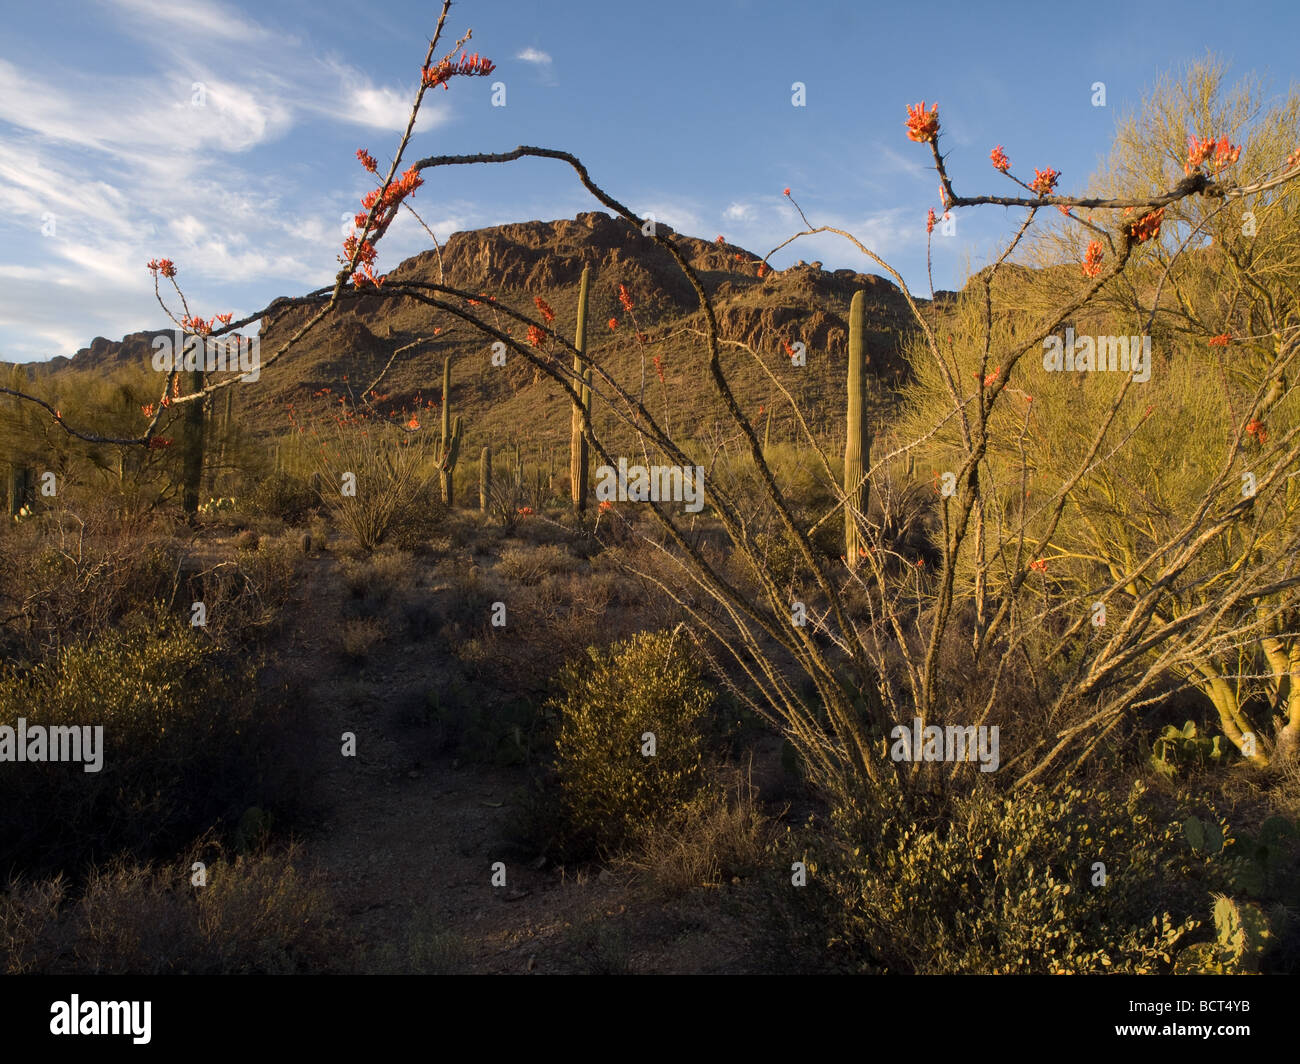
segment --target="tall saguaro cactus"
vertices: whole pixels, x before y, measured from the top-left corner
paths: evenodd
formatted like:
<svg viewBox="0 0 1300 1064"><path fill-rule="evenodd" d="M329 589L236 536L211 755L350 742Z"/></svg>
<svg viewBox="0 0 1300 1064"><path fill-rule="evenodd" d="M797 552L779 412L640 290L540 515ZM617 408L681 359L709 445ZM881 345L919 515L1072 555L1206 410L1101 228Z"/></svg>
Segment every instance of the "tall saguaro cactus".
<svg viewBox="0 0 1300 1064"><path fill-rule="evenodd" d="M591 411L591 369L585 357L585 346L590 268L585 266L581 277L574 345L578 353L574 360L575 383L581 402L573 404L571 423L570 471L571 495L575 511L579 515L585 511L588 492L588 445L586 437Z"/></svg>
<svg viewBox="0 0 1300 1064"><path fill-rule="evenodd" d="M453 505L453 475L458 460L462 434L461 420L459 414L452 421L450 413L450 358L444 360L441 423L441 436L438 457L444 503L449 507Z"/></svg>
<svg viewBox="0 0 1300 1064"><path fill-rule="evenodd" d="M205 397L189 404L185 414L183 431L184 445L182 457L182 497L184 513L194 515L198 510L204 461L205 411L209 399ZM190 392L199 392L204 386L204 371L195 369L188 374L188 384Z"/></svg>
<svg viewBox="0 0 1300 1064"><path fill-rule="evenodd" d="M855 518L858 513L866 514L869 498L869 486L863 478L869 459L871 442L867 414L867 385L865 339L865 293L859 290L853 295L849 317L849 340L848 385L844 479L846 501L844 506L846 561L851 568L857 566L864 543Z"/></svg>
<svg viewBox="0 0 1300 1064"><path fill-rule="evenodd" d="M10 465L8 498L10 516L17 516L26 503L33 489L34 481L33 471L29 468L16 463Z"/></svg>
<svg viewBox="0 0 1300 1064"><path fill-rule="evenodd" d="M481 453L479 469L479 505L481 513L486 513L489 507L491 494L492 472L491 460L492 454L490 446L485 446Z"/></svg>

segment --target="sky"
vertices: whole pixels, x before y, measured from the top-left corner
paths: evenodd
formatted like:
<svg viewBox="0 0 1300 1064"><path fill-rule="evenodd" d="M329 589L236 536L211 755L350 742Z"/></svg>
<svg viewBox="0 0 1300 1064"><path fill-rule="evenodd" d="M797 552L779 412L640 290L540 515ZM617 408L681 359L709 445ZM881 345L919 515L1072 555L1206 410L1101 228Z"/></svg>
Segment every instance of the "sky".
<svg viewBox="0 0 1300 1064"><path fill-rule="evenodd" d="M917 4L665 0L652 4L458 0L447 19L446 47L472 28L470 47L498 64L491 77L458 79L428 94L407 157L509 150L520 143L563 149L583 159L596 183L633 209L707 240L719 235L762 256L803 227L782 190L788 186L813 223L849 229L926 295L926 212L940 203L928 148L905 137L906 105L938 102L949 171L960 194L1013 190L989 165L989 150L1000 143L1022 176L1047 165L1061 171L1060 193L1079 191L1107 153L1116 120L1136 107L1157 78L1211 52L1228 64L1228 82L1257 74L1270 96L1287 94L1295 74L1300 9L1293 1L1159 4L1012 5L974 1ZM332 0L46 0L4 9L0 65L0 360L26 361L73 354L93 338L168 327L145 263L171 258L195 314L252 313L277 298L332 284L344 231L372 182L354 155L363 146L386 168L405 125L440 2L397 0L368 5ZM411 202L441 240L459 230L601 210L563 163L529 159L508 164L431 170ZM954 233L934 237L934 287L957 289L1015 227L1016 212L980 207L958 213ZM804 238L770 259L778 269L802 259L834 268L880 271L842 237ZM379 246L378 273L432 245L416 222L403 213ZM1105 106L1094 106L1096 82L1105 83ZM504 84L504 106L492 105L496 83Z"/></svg>

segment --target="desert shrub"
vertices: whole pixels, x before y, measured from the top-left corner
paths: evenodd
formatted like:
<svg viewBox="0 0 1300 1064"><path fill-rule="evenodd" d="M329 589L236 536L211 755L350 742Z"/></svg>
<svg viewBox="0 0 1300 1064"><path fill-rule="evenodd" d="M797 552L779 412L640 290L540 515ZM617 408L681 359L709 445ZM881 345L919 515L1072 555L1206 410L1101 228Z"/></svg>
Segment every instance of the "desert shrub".
<svg viewBox="0 0 1300 1064"><path fill-rule="evenodd" d="M324 970L331 966L339 946L331 904L318 874L302 868L304 853L293 845L281 853L268 852L220 859L208 866L208 885L197 892L198 926L211 970L227 973L238 972L288 973Z"/></svg>
<svg viewBox="0 0 1300 1064"><path fill-rule="evenodd" d="M299 555L292 544L284 540L262 539L257 550L245 551L202 569L193 558L182 558L177 571L178 581L168 590L183 620L189 620L192 602L205 602L207 614L206 634L219 645L232 650L255 645L282 620L284 608L292 596Z"/></svg>
<svg viewBox="0 0 1300 1064"><path fill-rule="evenodd" d="M320 497L304 479L279 471L259 477L244 501L248 509L255 514L278 519L292 525L302 524L320 503Z"/></svg>
<svg viewBox="0 0 1300 1064"><path fill-rule="evenodd" d="M546 576L571 573L577 570L579 563L565 548L551 544L528 547L508 547L502 550L497 571L500 576L517 584L528 586L539 584Z"/></svg>
<svg viewBox="0 0 1300 1064"><path fill-rule="evenodd" d="M11 880L7 890L0 892L0 972L7 975L49 971L57 957L58 945L53 929L66 894L66 886L62 875L47 879L31 881Z"/></svg>
<svg viewBox="0 0 1300 1064"><path fill-rule="evenodd" d="M264 740L277 722L276 714L257 710L256 665L231 659L197 630L159 609L133 616L96 640L67 647L54 658L23 673L10 667L0 674L0 725L16 728L18 718L33 726L103 726L100 771L86 772L80 763L26 762L0 774L0 804L24 814L0 818L0 850L7 866L60 868L123 849L148 853L209 828L220 817L247 806L248 791L256 787Z"/></svg>
<svg viewBox="0 0 1300 1064"><path fill-rule="evenodd" d="M402 499L393 515L385 541L402 550L428 552L432 546L431 542L441 536L446 526L448 509L440 494L440 487L431 479Z"/></svg>
<svg viewBox="0 0 1300 1064"><path fill-rule="evenodd" d="M335 521L354 537L361 550L370 551L396 534L410 541L412 522L419 524L421 511L428 511L430 486L436 470L432 438L424 434L409 434L395 426L363 414L333 423L323 419L308 428L310 442L320 443L309 451L324 484L323 499ZM346 483L354 489L354 494L343 494L341 489Z"/></svg>
<svg viewBox="0 0 1300 1064"><path fill-rule="evenodd" d="M729 788L718 787L712 800L690 803L677 823L656 826L645 833L623 860L634 873L634 880L659 896L674 897L702 887L724 884L734 877L749 876L764 862L771 833L769 824L757 806L756 792L748 780L738 780Z"/></svg>
<svg viewBox="0 0 1300 1064"><path fill-rule="evenodd" d="M782 443L769 446L765 452L765 458L786 497L799 512L819 517L838 502L838 488L843 478L843 455L829 454L829 464L834 481L829 479L811 445Z"/></svg>
<svg viewBox="0 0 1300 1064"><path fill-rule="evenodd" d="M560 716L556 766L566 814L576 840L606 854L643 834L652 825L680 817L700 793L703 782L703 741L699 722L713 702L685 636L675 632L642 633L607 649L589 648L586 660L576 660L560 670L557 678L562 692L553 703ZM656 756L642 755L643 734L654 733Z"/></svg>
<svg viewBox="0 0 1300 1064"><path fill-rule="evenodd" d="M808 863L809 879L825 881L838 930L831 943L848 949L863 969L913 973L1018 974L1170 971L1182 940L1197 927L1207 893L1196 881L1205 864L1184 842L1179 826L1153 817L1140 782L1123 801L1105 793L1074 790L1057 799L1040 790L1027 790L1012 799L989 790L917 804L906 801L896 789L882 788L859 804L837 808L833 823L842 847ZM1099 883L1096 861L1105 864L1105 885Z"/></svg>
<svg viewBox="0 0 1300 1064"><path fill-rule="evenodd" d="M385 550L368 556L341 559L340 566L346 588L354 598L363 598L371 596L386 598L395 593L398 589L411 583L413 579L412 559L406 552Z"/></svg>
<svg viewBox="0 0 1300 1064"><path fill-rule="evenodd" d="M281 852L264 851L230 860L219 852L215 860L200 847L188 848L184 857L166 865L138 864L120 858L92 871L74 901L60 878L15 882L0 897L0 969L11 973L27 971L58 974L208 974L321 972L336 969L343 946L332 904L315 872L302 870L302 851L292 846ZM191 886L191 864L206 857L206 886Z"/></svg>
<svg viewBox="0 0 1300 1064"><path fill-rule="evenodd" d="M344 622L340 635L340 649L344 658L353 663L364 663L374 649L384 641L387 636L387 626L378 618L352 618Z"/></svg>
<svg viewBox="0 0 1300 1064"><path fill-rule="evenodd" d="M3 639L7 652L32 661L108 628L129 613L168 596L173 589L181 554L174 545L163 541L160 531L136 522L123 524L88 519L83 525L62 524L41 535L20 539L0 538L0 614L6 618Z"/></svg>

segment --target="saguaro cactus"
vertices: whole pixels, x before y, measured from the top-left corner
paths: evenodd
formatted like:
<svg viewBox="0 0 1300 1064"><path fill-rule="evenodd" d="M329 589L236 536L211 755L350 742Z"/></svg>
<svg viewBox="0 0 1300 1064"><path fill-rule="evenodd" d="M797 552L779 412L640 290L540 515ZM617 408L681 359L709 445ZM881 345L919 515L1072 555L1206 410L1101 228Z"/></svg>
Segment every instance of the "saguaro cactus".
<svg viewBox="0 0 1300 1064"><path fill-rule="evenodd" d="M10 517L16 516L28 501L34 485L34 475L32 469L13 463L10 467L8 500Z"/></svg>
<svg viewBox="0 0 1300 1064"><path fill-rule="evenodd" d="M232 445L231 433L234 391L233 387L226 387L219 427L216 434L219 442L216 468L212 475L212 486L214 494L220 494L221 481L226 475L228 452ZM213 422L217 420L214 413Z"/></svg>
<svg viewBox="0 0 1300 1064"><path fill-rule="evenodd" d="M188 515L195 515L199 504L204 457L205 413L207 401L205 397L189 404L185 414L183 433L184 441L182 459L182 498L184 512ZM204 372L195 369L188 374L188 384L190 392L199 392L204 386Z"/></svg>
<svg viewBox="0 0 1300 1064"><path fill-rule="evenodd" d="M585 510L588 492L588 446L586 436L591 410L591 369L585 358L585 344L590 268L585 266L581 277L574 345L578 353L574 359L575 385L582 401L573 404L571 420L570 471L572 500L576 514L582 514Z"/></svg>
<svg viewBox="0 0 1300 1064"><path fill-rule="evenodd" d="M443 498L448 507L453 506L453 475L458 460L462 434L461 420L459 414L452 421L450 413L450 359L444 359L441 423L441 435L438 456Z"/></svg>
<svg viewBox="0 0 1300 1064"><path fill-rule="evenodd" d="M871 441L866 411L867 401L867 385L865 339L865 294L860 290L853 295L849 317L849 344L848 385L844 479L846 501L844 506L846 561L850 567L855 567L865 546L855 518L858 513L866 514L869 498L869 486L863 479L869 458Z"/></svg>
<svg viewBox="0 0 1300 1064"><path fill-rule="evenodd" d="M491 492L492 470L491 462L492 456L490 446L485 446L481 453L479 469L479 502L480 510L483 514L488 511Z"/></svg>

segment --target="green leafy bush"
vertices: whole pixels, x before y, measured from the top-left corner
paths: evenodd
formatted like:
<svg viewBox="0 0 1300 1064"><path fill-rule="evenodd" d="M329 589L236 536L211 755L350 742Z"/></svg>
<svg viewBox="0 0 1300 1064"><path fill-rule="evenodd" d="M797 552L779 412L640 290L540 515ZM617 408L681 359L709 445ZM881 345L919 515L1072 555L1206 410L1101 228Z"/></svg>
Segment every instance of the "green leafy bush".
<svg viewBox="0 0 1300 1064"><path fill-rule="evenodd" d="M833 818L842 846L808 865L810 880L824 879L839 926L832 943L849 949L864 969L921 973L1038 974L1169 971L1179 942L1199 925L1190 915L1206 895L1197 892L1194 870L1206 860L1189 853L1177 824L1160 825L1146 809L1145 790L1139 782L1124 802L1102 792L1070 791L1059 799L1033 789L1011 798L985 791L946 800L907 801L895 790L883 789L855 808L839 808Z"/></svg>
<svg viewBox="0 0 1300 1064"><path fill-rule="evenodd" d="M0 775L0 806L23 813L0 818L0 876L16 867L28 871L65 868L126 849L143 854L193 837L222 817L245 810L266 752L267 729L275 725L274 714L256 711L256 666L223 654L209 639L160 608L136 615L92 641L65 647L56 657L25 672L10 668L0 672L0 724L16 729L20 717L33 726L103 727L100 771L86 772L80 763L35 762L9 763Z"/></svg>
<svg viewBox="0 0 1300 1064"><path fill-rule="evenodd" d="M277 471L259 478L247 499L247 506L254 513L279 519L293 525L301 524L320 503L320 498L307 482L301 478Z"/></svg>
<svg viewBox="0 0 1300 1064"><path fill-rule="evenodd" d="M701 792L703 784L701 719L712 704L712 694L703 684L685 635L661 632L639 634L608 649L588 648L587 658L563 666L558 677L562 693L553 703L560 717L556 764L566 816L576 840L606 854L643 835L648 828L680 817ZM655 756L642 754L645 732L654 734Z"/></svg>

